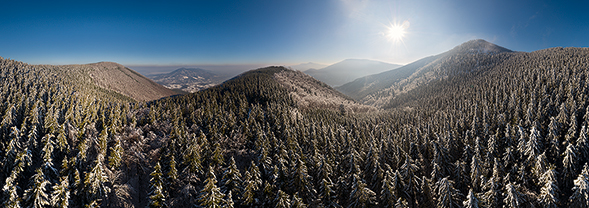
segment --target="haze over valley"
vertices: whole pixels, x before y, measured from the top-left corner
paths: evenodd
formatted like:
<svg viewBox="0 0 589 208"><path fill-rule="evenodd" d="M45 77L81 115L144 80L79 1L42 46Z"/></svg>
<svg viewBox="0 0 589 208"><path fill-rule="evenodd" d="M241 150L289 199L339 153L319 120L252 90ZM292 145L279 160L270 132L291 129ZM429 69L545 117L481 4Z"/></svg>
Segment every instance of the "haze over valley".
<svg viewBox="0 0 589 208"><path fill-rule="evenodd" d="M214 86L220 83L226 79L226 78L216 74L214 72L198 68L180 68L171 72L162 74L154 74L147 76L151 79L169 89L175 89L190 93L191 93Z"/></svg>
<svg viewBox="0 0 589 208"><path fill-rule="evenodd" d="M358 78L394 69L400 67L400 65L386 63L377 61L362 59L345 59L345 60L328 66L323 68L317 69L309 69L303 72L312 76L317 79L322 81L332 86L339 86L354 80Z"/></svg>

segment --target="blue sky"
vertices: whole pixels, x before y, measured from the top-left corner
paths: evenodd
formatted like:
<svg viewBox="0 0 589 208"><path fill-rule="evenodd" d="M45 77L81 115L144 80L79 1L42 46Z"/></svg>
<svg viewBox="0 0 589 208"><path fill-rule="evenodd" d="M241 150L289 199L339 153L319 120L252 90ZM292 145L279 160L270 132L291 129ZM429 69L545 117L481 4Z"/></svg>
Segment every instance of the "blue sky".
<svg viewBox="0 0 589 208"><path fill-rule="evenodd" d="M3 10L0 14L0 56L35 64L77 64L104 61L111 61L133 66L172 65L292 65L305 62L330 64L349 58L363 58L403 64L446 51L470 39L481 38L513 50L522 51L532 51L552 47L589 47L589 14L583 10L589 8L587 1L517 1L509 0L477 1L455 0L396 1L362 0L259 0L237 1L216 0L212 1L20 1L2 1ZM392 42L386 39L386 26L408 22L405 35L401 42Z"/></svg>

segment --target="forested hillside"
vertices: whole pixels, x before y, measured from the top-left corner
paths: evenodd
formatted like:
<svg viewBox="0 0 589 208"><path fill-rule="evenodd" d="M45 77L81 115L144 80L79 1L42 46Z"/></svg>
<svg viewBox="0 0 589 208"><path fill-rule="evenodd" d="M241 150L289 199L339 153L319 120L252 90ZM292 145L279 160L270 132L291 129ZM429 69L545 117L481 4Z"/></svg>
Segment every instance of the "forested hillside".
<svg viewBox="0 0 589 208"><path fill-rule="evenodd" d="M89 201L94 201L115 192L107 192L114 185L107 179L114 173L104 169L106 164L116 165L120 163L123 150L117 132L121 132L129 121L125 120L133 105L131 98L97 86L89 75L79 67L69 66L30 65L20 62L0 58L1 80L0 101L0 147L1 163L0 179L2 186L1 199L3 207L39 207L48 206L63 207L69 205L80 206ZM107 150L111 156L107 158Z"/></svg>
<svg viewBox="0 0 589 208"><path fill-rule="evenodd" d="M376 108L357 103L357 102L332 88L324 83L319 81L304 73L299 71L281 69L280 72L273 75L274 80L275 80L288 90L290 96L296 103L298 108L301 109L317 108L335 110L345 113L367 112L376 110Z"/></svg>
<svg viewBox="0 0 589 208"><path fill-rule="evenodd" d="M391 99L397 97L406 95L410 90L426 86L431 82L457 75L476 73L490 69L505 60L507 56L513 55L512 51L480 39L466 42L444 53L424 58L396 69L360 78L338 87L341 92L365 104L380 107L386 106Z"/></svg>
<svg viewBox="0 0 589 208"><path fill-rule="evenodd" d="M94 84L100 87L129 97L138 101L149 101L178 94L160 85L132 70L122 65L111 62L101 62L97 63L82 65L73 65L59 66L64 70L75 73L81 74L83 76L89 75L93 83Z"/></svg>
<svg viewBox="0 0 589 208"><path fill-rule="evenodd" d="M589 120L588 48L553 48L535 52L512 55L490 54L486 60L497 66L471 73L456 73L409 90L386 105L387 110L351 111L346 105L363 106L335 93L324 84L281 67L270 67L247 72L220 85L196 93L143 103L130 100L88 84L81 79L69 79L57 68L34 66L2 59L1 124L1 198L5 207L33 206L60 207L64 206L143 207L212 207L217 205L229 207L572 207L589 207L589 146L587 127ZM325 94L344 101L343 110L332 105L303 105L304 98L315 100ZM458 69L467 70L470 62L455 60ZM480 56L469 56L477 61Z"/></svg>

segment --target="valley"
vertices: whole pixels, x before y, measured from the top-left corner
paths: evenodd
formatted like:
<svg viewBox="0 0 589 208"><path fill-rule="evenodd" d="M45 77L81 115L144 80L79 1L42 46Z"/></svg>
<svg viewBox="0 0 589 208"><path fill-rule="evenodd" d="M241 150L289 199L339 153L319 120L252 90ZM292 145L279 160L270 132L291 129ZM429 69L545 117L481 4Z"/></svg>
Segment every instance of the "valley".
<svg viewBox="0 0 589 208"><path fill-rule="evenodd" d="M149 75L148 77L158 83L169 89L182 91L186 93L193 93L219 84L226 79L225 77L218 75L210 71L198 68L180 68L171 72L162 74L157 74Z"/></svg>

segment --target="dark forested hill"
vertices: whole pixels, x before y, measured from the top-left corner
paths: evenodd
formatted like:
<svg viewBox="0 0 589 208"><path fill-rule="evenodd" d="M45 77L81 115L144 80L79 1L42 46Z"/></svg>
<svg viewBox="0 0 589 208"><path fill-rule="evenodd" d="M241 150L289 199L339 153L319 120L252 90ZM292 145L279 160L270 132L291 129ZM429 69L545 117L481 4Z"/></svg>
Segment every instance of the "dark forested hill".
<svg viewBox="0 0 589 208"><path fill-rule="evenodd" d="M399 65L386 63L378 61L369 60L365 59L347 59L342 61L328 66L324 68L318 69L310 69L303 72L310 75L315 78L332 86L339 86L364 76L375 74L385 71L392 70L401 66Z"/></svg>
<svg viewBox="0 0 589 208"><path fill-rule="evenodd" d="M195 93L156 100L144 103L94 85L90 77L66 72L60 67L30 65L0 58L0 119L0 201L3 207L57 206L62 207L208 207L212 206L241 207L583 207L589 206L589 132L589 48L552 48L528 53L502 52L498 53L459 46L459 53L433 63L458 68L439 67L442 77L425 81L386 102L384 110L361 110L353 106L366 108L306 75L280 67L270 67L249 71L216 86Z"/></svg>
<svg viewBox="0 0 589 208"><path fill-rule="evenodd" d="M198 68L180 68L171 72L163 74L157 74L148 76L149 78L162 85L170 89L177 89L191 93L214 86L222 82L224 78L210 71Z"/></svg>

